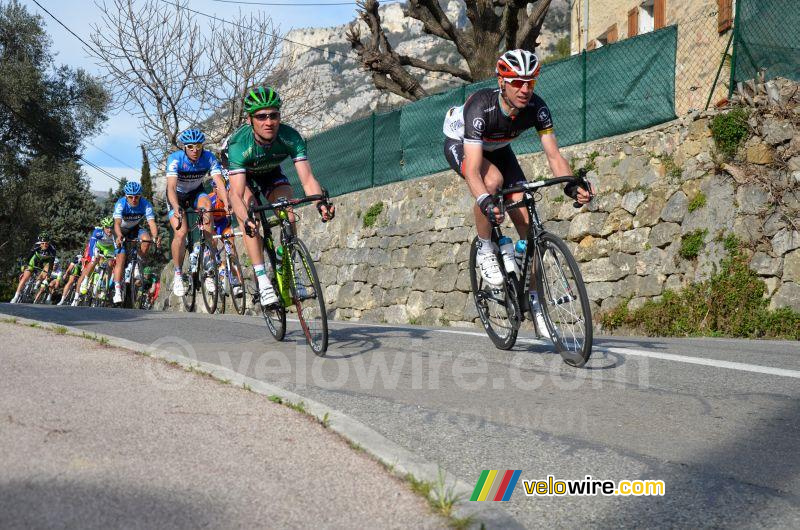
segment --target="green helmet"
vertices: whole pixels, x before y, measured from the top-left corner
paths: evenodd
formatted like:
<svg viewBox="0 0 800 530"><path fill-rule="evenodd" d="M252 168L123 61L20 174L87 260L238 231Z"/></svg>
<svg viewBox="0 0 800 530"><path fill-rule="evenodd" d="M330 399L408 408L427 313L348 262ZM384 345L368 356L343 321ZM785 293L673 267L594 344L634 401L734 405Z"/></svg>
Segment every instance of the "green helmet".
<svg viewBox="0 0 800 530"><path fill-rule="evenodd" d="M281 105L281 101L280 97L276 91L269 87L258 86L248 91L244 99L244 109L248 114L252 114L257 111L264 108L275 108L280 109Z"/></svg>
<svg viewBox="0 0 800 530"><path fill-rule="evenodd" d="M112 217L104 217L100 222L101 227L105 228L109 228L113 226L114 225L114 221Z"/></svg>

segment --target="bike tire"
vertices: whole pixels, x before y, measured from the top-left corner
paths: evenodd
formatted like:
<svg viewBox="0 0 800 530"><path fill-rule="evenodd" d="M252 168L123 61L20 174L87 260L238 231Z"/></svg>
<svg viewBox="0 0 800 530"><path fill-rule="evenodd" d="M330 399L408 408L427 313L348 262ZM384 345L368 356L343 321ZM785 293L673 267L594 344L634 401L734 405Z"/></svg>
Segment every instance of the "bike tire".
<svg viewBox="0 0 800 530"><path fill-rule="evenodd" d="M131 272L123 303L123 307L134 309L141 309L142 305L141 295L143 278L141 265L137 258L135 259L131 268ZM137 284L137 278L139 279Z"/></svg>
<svg viewBox="0 0 800 530"><path fill-rule="evenodd" d="M192 249L187 247L184 256L182 269L183 273L181 277L184 283L185 291L182 301L184 308L186 312L192 312L195 310L196 296L196 283L197 275L191 268L190 253Z"/></svg>
<svg viewBox="0 0 800 530"><path fill-rule="evenodd" d="M309 345L316 355L324 355L327 350L329 339L327 316L323 294L313 260L307 246L297 237L290 245L288 256L291 255L291 267L293 279L290 283L299 321ZM304 291L304 297L300 295Z"/></svg>
<svg viewBox="0 0 800 530"><path fill-rule="evenodd" d="M219 283L217 266L213 254L213 250L209 248L207 244L201 244L199 259L200 263L197 276L205 309L208 314L213 314L217 309L219 294ZM213 287L213 291L209 290L206 282L210 280ZM208 251L209 255L205 256Z"/></svg>
<svg viewBox="0 0 800 530"><path fill-rule="evenodd" d="M473 297L478 315L487 334L497 348L503 350L510 350L515 344L518 333L518 326L515 326L512 320L514 309L509 313L509 305L518 305L507 285L500 288L493 288L485 284L477 264L478 239L476 235L471 244L469 263L470 279Z"/></svg>
<svg viewBox="0 0 800 530"><path fill-rule="evenodd" d="M593 338L592 318L589 300L578 264L564 241L551 233L543 232L538 239L536 260L538 264L536 283L539 294L539 301L551 338L557 351L562 357L565 363L574 367L583 367L590 358Z"/></svg>
<svg viewBox="0 0 800 530"><path fill-rule="evenodd" d="M226 282L231 300L235 310L240 315L244 315L246 310L246 301L247 299L246 284L245 278L242 270L235 256L231 256L228 265L228 273ZM237 279L239 285L242 290L241 295L237 297L234 293L234 287L231 281L233 278Z"/></svg>
<svg viewBox="0 0 800 530"><path fill-rule="evenodd" d="M283 341L286 331L286 309L281 302L275 306L267 307L261 306L258 285L255 270L252 268L252 279L251 284L253 289L252 294L252 302L256 308L260 307L261 311L271 335L278 341ZM277 282L274 279L274 273L276 264L273 258L265 248L264 253L265 258L270 262L270 280L276 293L280 297L280 293Z"/></svg>

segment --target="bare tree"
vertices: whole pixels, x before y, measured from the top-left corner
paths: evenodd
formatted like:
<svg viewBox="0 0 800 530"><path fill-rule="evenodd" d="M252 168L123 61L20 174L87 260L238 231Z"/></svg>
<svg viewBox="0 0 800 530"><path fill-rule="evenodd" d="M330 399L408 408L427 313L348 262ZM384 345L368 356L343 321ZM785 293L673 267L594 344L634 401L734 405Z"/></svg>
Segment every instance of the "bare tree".
<svg viewBox="0 0 800 530"><path fill-rule="evenodd" d="M470 82L485 79L493 74L498 54L501 49L525 48L534 51L551 0L465 0L467 17L471 24L461 30L449 18L437 0L410 0L403 14L422 22L424 32L452 42L467 64L467 70L448 64L432 63L397 53L391 46L381 25L378 0L358 0L360 16L370 30L371 38L366 42L362 41L359 27L354 23L348 29L347 38L358 55L364 68L371 71L376 88L389 91L408 99L415 100L427 95L418 78L410 71L409 67L446 74Z"/></svg>
<svg viewBox="0 0 800 530"><path fill-rule="evenodd" d="M155 0L110 0L111 4L97 3L104 21L95 25L91 37L95 53L105 71L105 80L119 105L140 119L148 150L161 160L167 151L177 146L177 135L188 126L203 126L210 144L218 144L243 122L242 99L248 89L261 83L279 86L287 80L292 70L292 58L283 59L279 52L280 35L267 14L239 15L227 27L214 23L202 28L185 0L168 3ZM300 117L318 110L325 102L317 94L312 97L311 88L306 83L301 90L293 90L281 95Z"/></svg>

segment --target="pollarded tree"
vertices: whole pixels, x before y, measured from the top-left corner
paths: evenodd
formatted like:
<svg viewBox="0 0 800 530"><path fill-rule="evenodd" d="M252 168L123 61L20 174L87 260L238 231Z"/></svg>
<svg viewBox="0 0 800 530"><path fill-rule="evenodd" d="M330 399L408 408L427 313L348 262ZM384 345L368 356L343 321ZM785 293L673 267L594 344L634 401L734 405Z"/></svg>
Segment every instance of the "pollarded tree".
<svg viewBox="0 0 800 530"><path fill-rule="evenodd" d="M433 63L397 53L391 45L381 24L378 0L358 0L360 16L369 28L371 36L368 40L362 41L359 27L353 23L347 31L347 38L358 55L363 67L372 72L372 79L377 89L389 91L410 100L416 100L428 95L417 76L408 69L414 67L430 72L449 75L468 82L480 81L493 75L496 61L501 49L524 48L534 52L551 0L464 0L469 25L462 30L448 16L437 0L410 0L403 14L422 22L424 32L452 42L467 64L467 69L444 63Z"/></svg>

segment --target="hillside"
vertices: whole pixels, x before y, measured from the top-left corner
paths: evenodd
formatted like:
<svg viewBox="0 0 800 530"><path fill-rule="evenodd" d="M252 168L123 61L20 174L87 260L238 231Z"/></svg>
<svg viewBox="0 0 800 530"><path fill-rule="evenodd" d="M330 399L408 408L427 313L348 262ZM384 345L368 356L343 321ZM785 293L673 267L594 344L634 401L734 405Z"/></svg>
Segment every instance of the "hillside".
<svg viewBox="0 0 800 530"><path fill-rule="evenodd" d="M284 53L295 61L295 68L304 75L294 77L304 83L313 78L316 92L326 98L325 113L311 122L301 123L292 122L287 111L287 121L298 127L305 134L313 134L342 123L365 116L374 111L387 111L407 103L405 99L392 94L382 93L375 89L368 73L361 68L345 37L349 23L335 27L295 29L286 34L287 42ZM452 43L424 33L420 22L404 16L401 4L390 4L380 8L381 19L388 38L398 53L414 56L428 61L447 62L453 64L464 63ZM568 35L569 29L568 0L553 0L539 40L539 55L544 58L553 53L558 40ZM469 25L463 2L458 0L440 0L450 17L460 28ZM439 92L458 85L459 81L449 85L444 79L454 79L444 74L425 74L422 85L430 92ZM366 25L360 21L362 39L371 35ZM419 74L421 70L411 69Z"/></svg>

